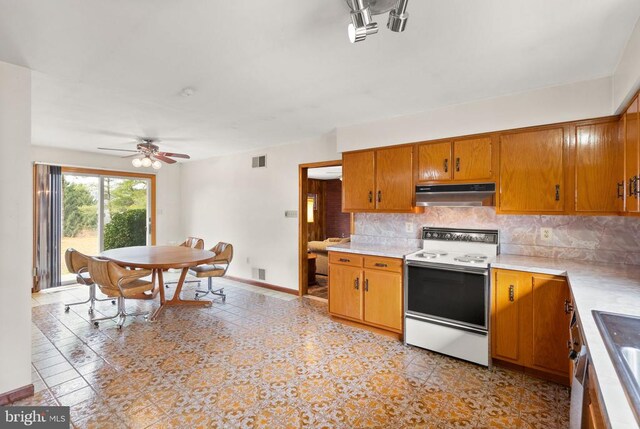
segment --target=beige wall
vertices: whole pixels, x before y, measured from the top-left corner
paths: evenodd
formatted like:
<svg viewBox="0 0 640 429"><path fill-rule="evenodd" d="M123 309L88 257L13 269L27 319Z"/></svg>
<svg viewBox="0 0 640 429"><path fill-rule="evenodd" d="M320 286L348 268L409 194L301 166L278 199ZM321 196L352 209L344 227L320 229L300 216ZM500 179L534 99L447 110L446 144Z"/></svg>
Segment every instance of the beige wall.
<svg viewBox="0 0 640 429"><path fill-rule="evenodd" d="M158 171L156 177L157 193L157 244L161 245L184 241L181 220L180 197L180 171L181 165L176 164L171 166L164 165L162 169ZM130 159L125 159L115 156L38 146L32 146L31 159L35 162L43 162L71 166L148 173L153 173L156 171L151 169L133 167Z"/></svg>
<svg viewBox="0 0 640 429"><path fill-rule="evenodd" d="M30 290L31 286L32 246L32 200L31 187L32 177L29 158L31 125L31 72L27 69L0 62L0 151L2 155L0 159L0 270L2 277L0 284L0 394L31 384L31 307Z"/></svg>
<svg viewBox="0 0 640 429"><path fill-rule="evenodd" d="M298 218L285 218L285 210L298 210L298 165L302 163L339 159L340 155L336 151L334 133L299 143L268 148L263 150L221 157L185 164L182 169L182 196L184 233L204 238L207 247L212 247L218 240L234 244L235 257L228 274L248 279L252 278L252 267L267 269L265 282L292 289L298 289ZM267 168L251 169L251 157L255 156L267 154Z"/></svg>

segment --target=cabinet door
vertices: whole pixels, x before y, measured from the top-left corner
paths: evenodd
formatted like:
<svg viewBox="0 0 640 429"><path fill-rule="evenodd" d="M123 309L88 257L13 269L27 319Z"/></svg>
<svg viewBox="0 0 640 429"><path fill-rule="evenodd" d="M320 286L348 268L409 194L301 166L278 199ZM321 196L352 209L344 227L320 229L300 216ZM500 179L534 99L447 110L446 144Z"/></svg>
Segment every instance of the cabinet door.
<svg viewBox="0 0 640 429"><path fill-rule="evenodd" d="M623 185L624 176L622 172L623 149L619 142L618 133L618 121L612 122L576 127L576 193L575 210L579 212L610 212L614 213L620 211L622 207L624 189L617 184ZM620 191L620 198L617 196Z"/></svg>
<svg viewBox="0 0 640 429"><path fill-rule="evenodd" d="M402 308L403 304L402 287L402 275L398 273L393 273L375 270L364 270L364 320L370 323L390 328L397 331L402 331Z"/></svg>
<svg viewBox="0 0 640 429"><path fill-rule="evenodd" d="M362 290L363 282L361 268L331 264L329 267L329 311L333 314L360 320L362 319Z"/></svg>
<svg viewBox="0 0 640 429"><path fill-rule="evenodd" d="M532 279L532 319L531 336L532 342L531 367L542 370L568 376L570 365L567 353L567 346L569 339L569 329L570 317L565 311L565 301L570 299L570 293L566 280L562 278L533 274Z"/></svg>
<svg viewBox="0 0 640 429"><path fill-rule="evenodd" d="M460 140L454 142L454 180L473 180L490 179L492 176L492 142L491 138L481 138L477 139Z"/></svg>
<svg viewBox="0 0 640 429"><path fill-rule="evenodd" d="M374 192L375 184L375 158L374 151L366 151L364 152L347 153L343 154L343 211L364 210L373 210L375 207Z"/></svg>
<svg viewBox="0 0 640 429"><path fill-rule="evenodd" d="M520 346L521 340L521 319L523 316L520 309L521 304L520 299L522 273L514 271L505 271L495 270L494 275L493 300L492 337L492 356L498 359L507 360L516 363L523 364L523 353Z"/></svg>
<svg viewBox="0 0 640 429"><path fill-rule="evenodd" d="M562 128L525 132L501 136L500 148L500 211L505 212L560 212L564 211L563 162L564 132Z"/></svg>
<svg viewBox="0 0 640 429"><path fill-rule="evenodd" d="M451 142L436 143L424 144L418 146L418 181L444 181L451 180L452 176L452 147Z"/></svg>
<svg viewBox="0 0 640 429"><path fill-rule="evenodd" d="M412 180L413 172L412 168L413 146L404 146L400 147L376 150L376 179L377 191L375 196L376 202L376 208L380 210L402 210L407 211L412 209L415 191Z"/></svg>
<svg viewBox="0 0 640 429"><path fill-rule="evenodd" d="M635 213L640 211L640 207L638 195L634 191L636 187L634 179L640 175L639 166L639 142L640 134L639 129L638 98L636 98L625 114L624 120L625 126L624 139L625 137L625 176L626 198L626 211Z"/></svg>

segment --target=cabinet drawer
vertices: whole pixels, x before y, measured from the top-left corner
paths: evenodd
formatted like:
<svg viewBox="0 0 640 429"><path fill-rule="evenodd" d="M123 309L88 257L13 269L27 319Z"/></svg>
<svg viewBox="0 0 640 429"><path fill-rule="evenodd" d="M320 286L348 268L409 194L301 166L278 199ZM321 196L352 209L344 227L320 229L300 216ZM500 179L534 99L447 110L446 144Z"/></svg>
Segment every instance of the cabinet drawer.
<svg viewBox="0 0 640 429"><path fill-rule="evenodd" d="M362 267L363 261L363 257L360 255L338 252L329 252L329 264L336 264L347 265L351 266Z"/></svg>
<svg viewBox="0 0 640 429"><path fill-rule="evenodd" d="M402 272L402 259L384 257L366 256L364 258L364 267L367 268L375 269L394 272Z"/></svg>

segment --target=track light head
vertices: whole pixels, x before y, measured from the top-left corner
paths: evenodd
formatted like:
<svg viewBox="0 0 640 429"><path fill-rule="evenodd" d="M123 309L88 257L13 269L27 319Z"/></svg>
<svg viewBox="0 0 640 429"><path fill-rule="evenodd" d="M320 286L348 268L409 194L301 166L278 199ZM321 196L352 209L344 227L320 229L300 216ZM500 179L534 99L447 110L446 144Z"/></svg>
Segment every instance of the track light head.
<svg viewBox="0 0 640 429"><path fill-rule="evenodd" d="M364 41L367 36L378 33L378 24L372 21L372 15L377 15L389 12L389 16L387 26L391 31L398 32L403 32L406 27L406 23L409 15L406 11L408 0L346 0L351 10L351 22L348 26L348 34L350 42L353 43Z"/></svg>
<svg viewBox="0 0 640 429"><path fill-rule="evenodd" d="M407 22L409 15L406 11L407 5L408 0L400 0L397 8L390 11L387 26L391 31L396 32L402 32L405 30Z"/></svg>

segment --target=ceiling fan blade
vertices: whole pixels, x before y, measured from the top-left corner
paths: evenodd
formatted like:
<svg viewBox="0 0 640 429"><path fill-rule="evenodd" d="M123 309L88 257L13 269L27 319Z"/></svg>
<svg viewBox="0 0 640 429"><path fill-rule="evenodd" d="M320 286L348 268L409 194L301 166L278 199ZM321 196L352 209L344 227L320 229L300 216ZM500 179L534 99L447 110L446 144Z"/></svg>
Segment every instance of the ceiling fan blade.
<svg viewBox="0 0 640 429"><path fill-rule="evenodd" d="M186 159L190 159L190 156L186 154L177 153L163 152L157 152L157 155L173 157Z"/></svg>
<svg viewBox="0 0 640 429"><path fill-rule="evenodd" d="M107 148L98 147L97 149L101 150L114 151L129 152L133 152L138 153L138 151L136 150L123 149Z"/></svg>
<svg viewBox="0 0 640 429"><path fill-rule="evenodd" d="M158 153L154 154L153 157L157 159L164 162L170 164L176 163L177 161L167 157Z"/></svg>

